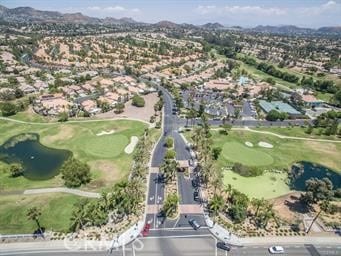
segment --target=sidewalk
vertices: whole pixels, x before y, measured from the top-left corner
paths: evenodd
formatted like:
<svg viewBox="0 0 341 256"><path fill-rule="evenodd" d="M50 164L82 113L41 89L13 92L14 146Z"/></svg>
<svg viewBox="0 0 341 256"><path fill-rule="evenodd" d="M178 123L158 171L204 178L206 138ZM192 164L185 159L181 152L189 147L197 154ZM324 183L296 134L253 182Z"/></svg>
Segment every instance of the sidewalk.
<svg viewBox="0 0 341 256"><path fill-rule="evenodd" d="M204 216L206 224L209 228L209 230L212 234L215 237L219 240L232 245L237 246L242 246L242 241L241 243L240 238L230 232L223 227L218 224L213 222L210 218L208 214L204 214Z"/></svg>
<svg viewBox="0 0 341 256"><path fill-rule="evenodd" d="M264 244L273 244L271 245L278 244L324 244L333 245L331 244L340 245L341 247L341 237L339 236L288 236L271 237L267 236L269 237L254 237L240 238L241 244L247 246L247 245Z"/></svg>
<svg viewBox="0 0 341 256"><path fill-rule="evenodd" d="M84 197L93 198L100 198L100 193L90 192L80 190L76 189L72 189L63 187L57 187L55 188L51 188L33 189L25 190L23 194L28 195L40 194L51 193L67 193L76 195Z"/></svg>

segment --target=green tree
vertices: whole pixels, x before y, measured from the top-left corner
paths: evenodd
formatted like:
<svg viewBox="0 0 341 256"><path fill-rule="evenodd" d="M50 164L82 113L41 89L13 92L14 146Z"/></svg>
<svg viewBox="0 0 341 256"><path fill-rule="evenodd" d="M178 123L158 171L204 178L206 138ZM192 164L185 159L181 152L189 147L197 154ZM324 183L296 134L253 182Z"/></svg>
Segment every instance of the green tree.
<svg viewBox="0 0 341 256"><path fill-rule="evenodd" d="M64 122L68 121L68 113L64 111L64 112L59 113L58 118L58 122Z"/></svg>
<svg viewBox="0 0 341 256"><path fill-rule="evenodd" d="M172 148L174 143L173 138L171 137L167 137L165 141L165 146L168 148Z"/></svg>
<svg viewBox="0 0 341 256"><path fill-rule="evenodd" d="M177 167L178 167L177 163L175 159L165 159L165 160L161 166L160 165L160 169L161 173L163 173L167 183L169 181L175 179L175 176L177 171Z"/></svg>
<svg viewBox="0 0 341 256"><path fill-rule="evenodd" d="M85 163L83 163L73 157L70 157L63 165L61 169L62 177L64 180L65 185L68 187L78 187L89 182L90 182L91 178L90 171L90 167Z"/></svg>
<svg viewBox="0 0 341 256"><path fill-rule="evenodd" d="M17 164L17 163L15 164L11 164L9 168L11 176L12 177L17 177L23 175L24 170L23 169L22 165L21 164Z"/></svg>
<svg viewBox="0 0 341 256"><path fill-rule="evenodd" d="M144 98L138 95L134 95L132 99L132 105L138 107L143 107L145 106L145 102Z"/></svg>
<svg viewBox="0 0 341 256"><path fill-rule="evenodd" d="M176 154L175 150L171 149L169 149L166 151L165 158L166 159L175 159L176 155Z"/></svg>
<svg viewBox="0 0 341 256"><path fill-rule="evenodd" d="M168 195L167 195L166 199L164 203L163 208L162 208L165 213L167 217L173 217L177 212L178 202L179 204L179 198L177 194L176 193L172 193Z"/></svg>
<svg viewBox="0 0 341 256"><path fill-rule="evenodd" d="M1 111L3 116L7 117L8 116L15 115L17 113L17 109L15 104L8 102L4 102L6 103L2 103L0 107Z"/></svg>
<svg viewBox="0 0 341 256"><path fill-rule="evenodd" d="M117 103L115 106L115 113L118 114L122 113L124 111L125 105L122 103Z"/></svg>
<svg viewBox="0 0 341 256"><path fill-rule="evenodd" d="M29 208L26 215L28 219L28 220L32 220L36 222L38 229L39 230L42 235L43 233L40 225L39 218L40 217L42 213L41 213L40 209L39 209L36 207L33 207Z"/></svg>
<svg viewBox="0 0 341 256"><path fill-rule="evenodd" d="M268 112L266 116L266 120L271 121L278 121L276 120L280 119L281 115L281 113L275 110L272 110Z"/></svg>
<svg viewBox="0 0 341 256"><path fill-rule="evenodd" d="M212 211L214 215L215 218L216 216L219 212L223 210L225 203L223 197L220 195L214 195L209 204L209 208L211 212Z"/></svg>
<svg viewBox="0 0 341 256"><path fill-rule="evenodd" d="M222 151L222 148L220 147L214 147L212 150L212 156L214 160L217 160L219 157Z"/></svg>
<svg viewBox="0 0 341 256"><path fill-rule="evenodd" d="M228 135L229 131L232 129L232 125L228 124L223 124L222 127L225 134Z"/></svg>

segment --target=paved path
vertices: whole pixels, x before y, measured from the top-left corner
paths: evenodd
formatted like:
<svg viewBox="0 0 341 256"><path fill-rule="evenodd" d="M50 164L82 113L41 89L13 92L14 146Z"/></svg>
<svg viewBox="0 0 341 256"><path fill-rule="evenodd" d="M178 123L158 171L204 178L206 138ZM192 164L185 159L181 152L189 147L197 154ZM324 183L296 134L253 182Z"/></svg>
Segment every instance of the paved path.
<svg viewBox="0 0 341 256"><path fill-rule="evenodd" d="M96 119L76 120L70 120L64 123L81 123L100 122L111 121L124 120L137 121L142 122L147 124L151 127L155 125L153 124L148 122L140 119L126 117L116 117L118 118L100 119ZM15 119L6 117L0 117L0 121L1 120L9 121L22 124L39 125L48 125L61 124L61 122L32 122L20 120Z"/></svg>
<svg viewBox="0 0 341 256"><path fill-rule="evenodd" d="M73 194L79 196L91 198L100 198L100 193L90 192L82 191L77 189L73 189L61 187L56 187L58 188L51 188L33 189L25 190L23 194L28 195L40 194L53 193L66 193Z"/></svg>
<svg viewBox="0 0 341 256"><path fill-rule="evenodd" d="M251 129L247 127L241 128L235 127L231 129L233 130L240 131L246 131L263 134L266 134L278 137L278 138L285 139L303 140L308 141L326 142L333 143L341 143L341 140L337 140L319 139L309 138L301 137L289 136L281 135L276 133L265 131L260 131ZM221 128L213 128L210 130L221 130Z"/></svg>
<svg viewBox="0 0 341 256"><path fill-rule="evenodd" d="M341 140L333 140L323 139L307 138L303 137L289 136L281 135L276 133L265 131L259 131L251 129L247 127L243 128L232 128L232 130L246 130L251 132L265 134L272 135L278 137L282 139L289 139L302 140L309 141L326 142L337 143L341 143Z"/></svg>

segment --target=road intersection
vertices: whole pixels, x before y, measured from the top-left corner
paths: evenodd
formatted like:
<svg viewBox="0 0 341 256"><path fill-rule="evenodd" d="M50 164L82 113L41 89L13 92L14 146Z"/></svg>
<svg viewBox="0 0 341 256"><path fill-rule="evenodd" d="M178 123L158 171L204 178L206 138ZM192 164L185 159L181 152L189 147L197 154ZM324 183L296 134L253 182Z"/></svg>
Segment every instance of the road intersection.
<svg viewBox="0 0 341 256"><path fill-rule="evenodd" d="M248 239L243 247L233 247L229 253L216 248L217 239L210 233L209 229L206 225L203 213L203 207L193 197L194 190L191 183L191 177L186 177L185 173L178 173L178 191L180 199L179 205L180 213L176 219L164 219L158 216L164 200L164 184L158 181L159 168L162 163L166 150L164 146L165 140L168 135L174 137L174 148L176 152L177 160L187 160L192 159L190 152L182 136L179 134L178 129L183 126L183 120L172 114L173 102L171 95L161 86L164 102L163 133L153 152L149 177L149 184L146 201L146 222L151 223L151 229L147 237L139 237L133 242L122 248L118 248L110 253L108 249L92 250L68 251L62 241L50 241L48 246L44 243L1 244L0 256L5 255L50 255L54 256L87 255L142 256L210 256L239 255L257 255L261 256L268 255L268 247L274 244L272 239L264 239L261 241ZM286 255L303 256L307 255L316 256L341 255L341 250L340 243L334 241L329 244L324 240L320 242L314 240L313 244L302 241L297 243L290 240L286 241L284 237L281 241L276 241L276 245L282 245L285 249ZM193 230L188 223L189 218L195 218L202 227L198 230Z"/></svg>

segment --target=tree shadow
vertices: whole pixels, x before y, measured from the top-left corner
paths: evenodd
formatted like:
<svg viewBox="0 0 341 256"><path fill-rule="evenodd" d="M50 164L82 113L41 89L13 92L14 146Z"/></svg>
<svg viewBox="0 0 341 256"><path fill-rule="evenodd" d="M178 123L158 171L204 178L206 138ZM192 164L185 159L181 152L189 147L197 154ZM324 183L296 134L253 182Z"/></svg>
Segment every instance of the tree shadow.
<svg viewBox="0 0 341 256"><path fill-rule="evenodd" d="M36 229L33 233L33 238L35 238L35 239L40 237L44 238L45 228L46 227L41 227L41 229Z"/></svg>
<svg viewBox="0 0 341 256"><path fill-rule="evenodd" d="M292 195L290 196L290 200L285 200L284 203L290 210L291 211L303 214L308 213L310 211L309 207L305 204L301 202L299 197Z"/></svg>

